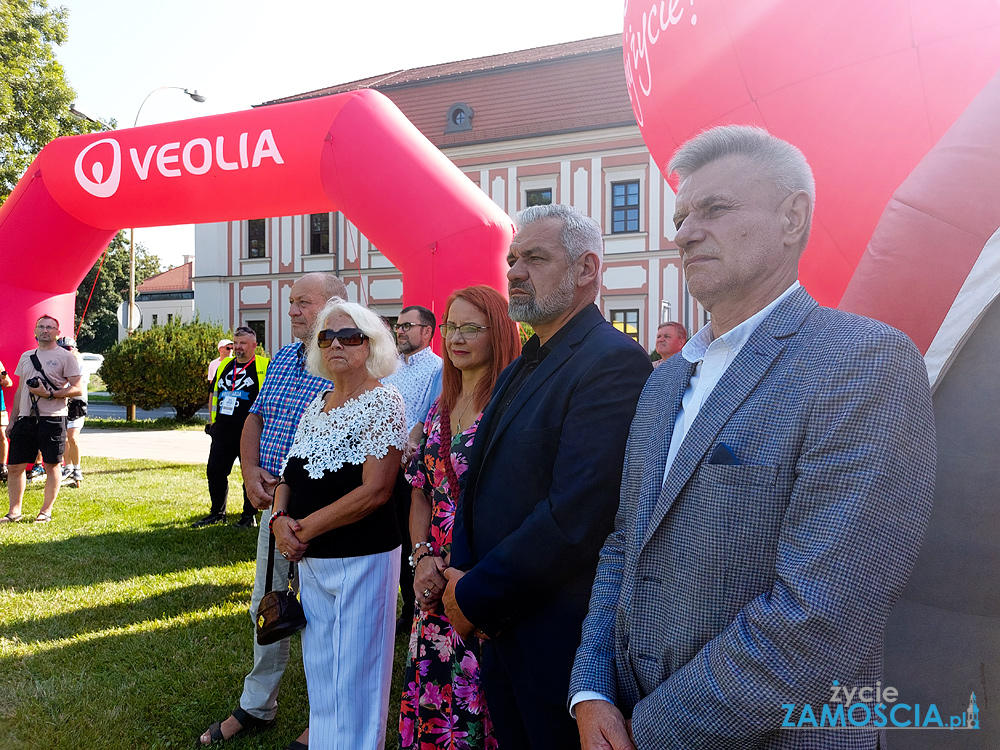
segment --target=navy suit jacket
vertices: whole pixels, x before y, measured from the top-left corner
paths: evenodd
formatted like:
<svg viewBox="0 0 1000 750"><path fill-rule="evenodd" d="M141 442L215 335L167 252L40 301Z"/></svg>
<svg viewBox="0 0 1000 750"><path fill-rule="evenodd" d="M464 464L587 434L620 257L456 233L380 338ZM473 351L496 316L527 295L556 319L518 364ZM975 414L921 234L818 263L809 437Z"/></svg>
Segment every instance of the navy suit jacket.
<svg viewBox="0 0 1000 750"><path fill-rule="evenodd" d="M493 415L513 377L525 363L519 357L500 376L477 432L453 536L451 565L469 570L456 587L456 598L466 617L489 636L510 635L494 643L517 643L537 669L537 675L563 698L595 571L600 547L612 527L618 498L626 437L638 397L651 370L649 358L636 342L610 325L595 305L589 305L564 326L564 334L523 385L497 425L492 425Z"/></svg>
<svg viewBox="0 0 1000 750"><path fill-rule="evenodd" d="M817 721L835 679L843 686L872 687L882 678L882 643L886 619L912 568L931 509L935 464L933 417L926 370L917 350L905 335L876 321L821 307L801 288L777 306L753 333L702 406L663 481L673 426L694 367L678 354L655 370L643 392L630 433L615 529L604 546L569 693L590 689L611 698L629 718L640 750L659 748L875 749L880 733L874 730L781 729L785 704L814 706Z"/></svg>

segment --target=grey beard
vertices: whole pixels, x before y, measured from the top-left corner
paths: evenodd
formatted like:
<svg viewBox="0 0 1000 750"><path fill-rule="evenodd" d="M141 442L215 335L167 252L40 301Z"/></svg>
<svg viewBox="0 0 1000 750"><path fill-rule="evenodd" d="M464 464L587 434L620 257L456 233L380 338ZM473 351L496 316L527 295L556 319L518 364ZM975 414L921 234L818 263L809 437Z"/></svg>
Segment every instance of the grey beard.
<svg viewBox="0 0 1000 750"><path fill-rule="evenodd" d="M406 355L414 351L416 348L407 338L402 341L397 341L397 351L401 354Z"/></svg>
<svg viewBox="0 0 1000 750"><path fill-rule="evenodd" d="M567 275L556 289L549 296L539 299L534 293L526 299L519 296L512 296L509 301L508 310L509 317L514 321L526 323L533 326L553 319L572 306L575 280L572 275Z"/></svg>

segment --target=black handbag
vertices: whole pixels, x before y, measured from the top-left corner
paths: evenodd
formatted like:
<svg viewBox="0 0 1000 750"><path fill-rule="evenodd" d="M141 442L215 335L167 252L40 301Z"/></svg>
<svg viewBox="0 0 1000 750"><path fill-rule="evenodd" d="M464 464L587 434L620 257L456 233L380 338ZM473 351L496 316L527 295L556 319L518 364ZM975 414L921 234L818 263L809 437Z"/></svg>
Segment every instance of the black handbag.
<svg viewBox="0 0 1000 750"><path fill-rule="evenodd" d="M68 402L68 420L73 421L88 415L88 403L82 399L72 398Z"/></svg>
<svg viewBox="0 0 1000 750"><path fill-rule="evenodd" d="M269 645L288 637L305 628L307 623L302 605L286 582L285 591L272 591L272 584L275 550L275 537L271 531L269 542L269 555L266 576L265 593L258 606L256 621L256 638L259 645ZM289 563L289 582L294 576L294 563Z"/></svg>

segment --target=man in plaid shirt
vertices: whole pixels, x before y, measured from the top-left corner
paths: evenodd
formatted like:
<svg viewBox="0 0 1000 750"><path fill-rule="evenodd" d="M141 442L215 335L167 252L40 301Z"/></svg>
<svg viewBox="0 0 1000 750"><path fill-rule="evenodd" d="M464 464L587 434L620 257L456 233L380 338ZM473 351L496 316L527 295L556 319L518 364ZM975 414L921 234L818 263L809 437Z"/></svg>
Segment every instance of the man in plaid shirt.
<svg viewBox="0 0 1000 750"><path fill-rule="evenodd" d="M305 368L306 345L317 316L331 297L347 298L346 286L338 277L329 273L310 273L302 277L292 286L289 296L289 313L292 335L300 341L283 346L271 361L267 378L246 420L241 441L241 468L248 497L254 506L263 511L258 535L256 572L250 610L250 621L255 623L257 608L265 590L268 558L270 508L283 460L293 440L299 419L306 407L319 392L333 387L329 381L309 374ZM289 657L289 639L266 646L256 644L255 632L251 630L254 652L253 668L246 677L239 705L226 720L212 725L199 739L203 745L230 739L242 730L263 728L272 722L276 713L278 687ZM287 579L288 562L276 555L272 587L281 591ZM296 741L304 748L308 743L308 728Z"/></svg>

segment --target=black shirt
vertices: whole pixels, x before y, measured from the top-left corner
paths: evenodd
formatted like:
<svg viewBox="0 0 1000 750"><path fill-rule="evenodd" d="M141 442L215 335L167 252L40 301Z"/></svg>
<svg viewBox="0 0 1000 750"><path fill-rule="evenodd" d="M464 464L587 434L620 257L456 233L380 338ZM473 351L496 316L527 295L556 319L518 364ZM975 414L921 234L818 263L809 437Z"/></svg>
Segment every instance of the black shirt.
<svg viewBox="0 0 1000 750"><path fill-rule="evenodd" d="M249 413L250 406L254 403L259 393L260 387L257 377L255 358L252 358L247 364L240 364L234 359L226 366L217 381L218 401L215 422L225 429L241 429ZM231 414L225 414L223 410L224 400L227 396L235 398L235 404Z"/></svg>

